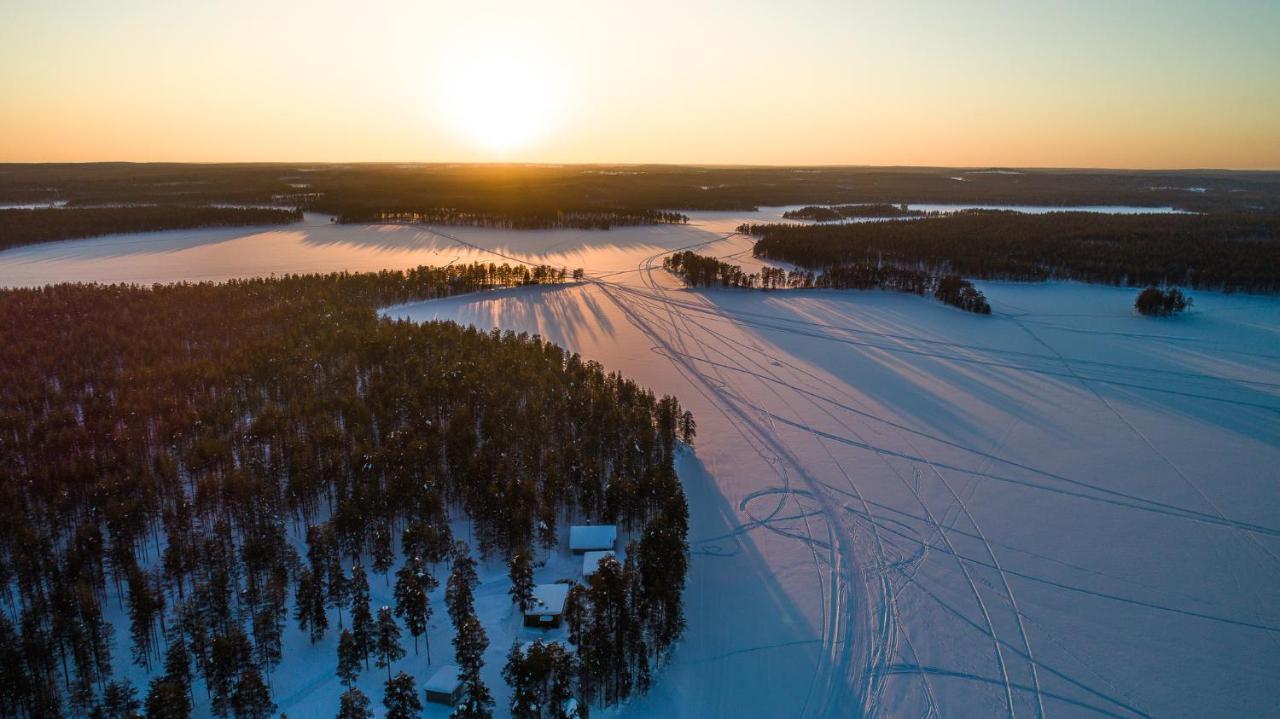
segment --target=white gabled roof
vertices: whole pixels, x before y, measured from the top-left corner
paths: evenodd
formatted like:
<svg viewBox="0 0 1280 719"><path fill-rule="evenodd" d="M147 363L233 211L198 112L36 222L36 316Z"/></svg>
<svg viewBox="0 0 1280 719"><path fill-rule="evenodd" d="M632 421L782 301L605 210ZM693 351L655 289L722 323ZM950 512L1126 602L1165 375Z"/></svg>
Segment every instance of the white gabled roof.
<svg viewBox="0 0 1280 719"><path fill-rule="evenodd" d="M530 616L537 615L557 616L563 613L570 585L561 583L535 585L533 592L533 606L525 614Z"/></svg>
<svg viewBox="0 0 1280 719"><path fill-rule="evenodd" d="M600 550L613 549L617 535L617 525L576 525L570 527L570 550Z"/></svg>
<svg viewBox="0 0 1280 719"><path fill-rule="evenodd" d="M458 676L459 668L455 665L444 665L429 678L424 685L424 690L433 693L452 694L456 691L460 684Z"/></svg>
<svg viewBox="0 0 1280 719"><path fill-rule="evenodd" d="M584 553L583 566L583 573L584 577L589 577L597 571L599 563L607 557L616 556L614 551L607 551L588 551Z"/></svg>

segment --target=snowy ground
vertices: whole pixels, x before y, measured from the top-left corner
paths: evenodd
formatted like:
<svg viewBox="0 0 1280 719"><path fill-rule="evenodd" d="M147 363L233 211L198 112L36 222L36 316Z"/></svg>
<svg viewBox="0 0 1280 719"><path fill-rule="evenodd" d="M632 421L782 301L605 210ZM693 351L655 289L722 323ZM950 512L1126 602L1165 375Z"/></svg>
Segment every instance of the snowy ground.
<svg viewBox="0 0 1280 719"><path fill-rule="evenodd" d="M587 269L588 281L574 286L509 290L391 308L388 314L419 320L438 318L537 333L661 392L676 394L700 422L696 452L679 460L692 512L688 635L649 696L615 712L626 717L1045 716L1260 716L1275 712L1280 664L1280 391L1280 299L1197 292L1192 314L1168 321L1138 317L1130 310L1135 290L1072 284L979 283L994 307L992 317L973 316L919 297L878 292L685 290L659 267L662 255L689 246L750 265L748 240L721 237L750 214L695 215L695 226L583 231L512 232L453 228L441 235L414 228L302 226L269 231L221 230L105 238L0 252L0 285L70 280L154 281L514 258ZM290 634L301 650L273 676L281 709L294 717L329 714L336 685L332 639L308 653L303 636ZM505 695L497 672L520 619L509 613L503 567L487 570L477 603L493 639L486 675L496 694ZM437 600L431 646L437 664L450 656L448 619ZM374 669L363 677L376 706L384 676ZM411 655L399 664L422 680L432 671ZM577 575L578 567L552 564L538 579ZM374 602L390 598L375 575Z"/></svg>

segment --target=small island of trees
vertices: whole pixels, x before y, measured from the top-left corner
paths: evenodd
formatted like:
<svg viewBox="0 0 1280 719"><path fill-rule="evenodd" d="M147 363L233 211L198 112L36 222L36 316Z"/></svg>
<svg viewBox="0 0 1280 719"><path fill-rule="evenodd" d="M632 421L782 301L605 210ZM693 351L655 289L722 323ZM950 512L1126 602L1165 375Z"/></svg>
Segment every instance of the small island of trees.
<svg viewBox="0 0 1280 719"><path fill-rule="evenodd" d="M828 268L819 274L809 270L787 270L782 268L764 267L757 273L745 273L740 266L689 251L680 251L664 258L663 268L681 277L688 287L708 287L716 285L725 287L771 289L806 289L817 288L869 290L874 289L911 293L922 296L928 294L945 303L976 314L991 314L991 309L984 295L967 280L955 275L936 275L926 271L865 262L843 264Z"/></svg>
<svg viewBox="0 0 1280 719"><path fill-rule="evenodd" d="M1163 289L1153 286L1144 289L1137 297L1134 304L1135 310L1141 314L1151 316L1168 316L1183 312L1193 304L1192 298L1185 296L1180 289L1176 288Z"/></svg>
<svg viewBox="0 0 1280 719"><path fill-rule="evenodd" d="M785 211L782 218L790 220L809 220L819 222L832 222L844 219L867 218L899 218L922 217L927 214L923 211L910 209L906 203L898 204L875 203L832 206L807 206L797 210Z"/></svg>

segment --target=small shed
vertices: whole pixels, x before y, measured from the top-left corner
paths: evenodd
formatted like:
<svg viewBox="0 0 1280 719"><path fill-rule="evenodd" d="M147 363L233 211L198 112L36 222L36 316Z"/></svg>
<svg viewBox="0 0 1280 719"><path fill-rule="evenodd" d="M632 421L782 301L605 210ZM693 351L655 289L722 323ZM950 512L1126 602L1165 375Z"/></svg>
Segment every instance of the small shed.
<svg viewBox="0 0 1280 719"><path fill-rule="evenodd" d="M524 627L550 628L560 627L570 585L561 583L535 585L533 592L533 604L529 610L524 613Z"/></svg>
<svg viewBox="0 0 1280 719"><path fill-rule="evenodd" d="M426 682L424 686L427 701L454 707L461 700L461 684L459 680L459 668L454 665L445 665L435 672Z"/></svg>
<svg viewBox="0 0 1280 719"><path fill-rule="evenodd" d="M617 536L617 525L575 525L570 527L570 549L575 554L582 554L588 551L602 551L614 549Z"/></svg>
<svg viewBox="0 0 1280 719"><path fill-rule="evenodd" d="M605 551L588 551L584 553L583 566L582 572L585 579L592 576L598 569L599 564L606 558L615 556L615 552L607 550Z"/></svg>

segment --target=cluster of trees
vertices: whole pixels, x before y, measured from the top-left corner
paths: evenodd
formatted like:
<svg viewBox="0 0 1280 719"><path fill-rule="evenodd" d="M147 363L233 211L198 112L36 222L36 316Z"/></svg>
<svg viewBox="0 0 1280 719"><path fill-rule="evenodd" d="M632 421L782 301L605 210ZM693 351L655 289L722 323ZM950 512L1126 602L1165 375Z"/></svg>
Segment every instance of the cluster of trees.
<svg viewBox="0 0 1280 719"><path fill-rule="evenodd" d="M551 209L536 211L487 210L483 211L448 208L426 208L411 211L399 210L393 211L366 209L346 211L337 217L340 223L366 223L375 222L416 223L513 229L582 229L607 230L614 226L669 224L682 224L688 221L687 216L677 212L657 210L572 210Z"/></svg>
<svg viewBox="0 0 1280 719"><path fill-rule="evenodd" d="M478 554L501 556L555 543L556 528L573 519L618 523L645 536L685 503L671 460L687 418L678 405L538 338L440 323L417 324L381 318L377 307L561 275L561 270L474 265L363 274L343 273L148 287L72 285L0 291L0 501L7 509L0 517L0 715L38 718L113 712L120 703L145 705L149 717L186 717L194 700L192 683L202 678L215 716L255 719L272 713L271 673L282 662L290 607L298 628L317 642L337 624L342 672L385 667L391 696L402 625L417 641L426 631L435 565L448 560L457 574L467 561L449 531L449 520L469 516ZM396 560L394 607L370 607L366 566L390 582ZM653 585L683 586L684 565L678 562L652 566ZM131 662L147 672L151 684L136 689L118 680L120 664ZM455 623L471 654L482 628L458 611ZM118 628L130 634L131 656L112 656L112 634ZM105 617L108 602L127 608L128 626L113 627ZM350 687L341 710L357 717L368 702Z"/></svg>
<svg viewBox="0 0 1280 719"><path fill-rule="evenodd" d="M177 206L112 206L108 207L79 207L0 210L0 249L29 244L98 236L109 234L192 228L232 226L275 225L292 223L302 220L302 212L289 209Z"/></svg>
<svg viewBox="0 0 1280 719"><path fill-rule="evenodd" d="M907 204L872 203L834 206L807 206L797 210L785 211L782 218L792 220L808 220L820 222L830 222L844 219L863 218L897 218L922 217L927 214L923 211L909 209Z"/></svg>
<svg viewBox="0 0 1280 719"><path fill-rule="evenodd" d="M787 270L782 268L764 267L757 273L745 273L740 266L726 263L714 257L700 255L690 251L683 251L664 258L664 268L682 277L687 286L708 287L718 284L727 287L774 289L786 288L797 289L821 288L840 289L878 289L924 295L931 293L936 299L964 310L981 314L990 314L990 308L983 294L967 280L955 275L940 275L923 269L912 269L884 263L854 262L827 267L821 274L810 270Z"/></svg>
<svg viewBox="0 0 1280 719"><path fill-rule="evenodd" d="M755 255L817 269L862 262L886 263L987 279L1040 280L1054 278L1133 286L1172 284L1231 291L1280 292L1280 215L1253 213L1209 214L1146 214L1128 215L1078 212L1038 214L988 211L971 211L907 222L882 222L800 226L791 224L745 225L739 229L759 238L754 247Z"/></svg>
<svg viewBox="0 0 1280 719"><path fill-rule="evenodd" d="M687 560L679 549L683 535L676 527L648 532L642 541L629 547L625 564L611 557L602 561L586 586L576 585L570 590L565 612L569 639L577 648L579 696L587 703L615 704L648 690L654 668L669 660L673 643L684 630L680 588L667 580L664 565L671 562L679 563L681 575Z"/></svg>
<svg viewBox="0 0 1280 719"><path fill-rule="evenodd" d="M991 309L984 295L969 281L956 275L947 275L937 279L934 288L934 297L942 302L959 308L963 310L979 314L991 314Z"/></svg>
<svg viewBox="0 0 1280 719"><path fill-rule="evenodd" d="M513 689L509 708L511 719L587 719L587 707L578 700L576 688L580 669L577 655L560 643L537 640L526 645L512 644L502 676Z"/></svg>
<svg viewBox="0 0 1280 719"><path fill-rule="evenodd" d="M1144 315L1167 316L1183 312L1193 304L1192 298L1185 296L1180 289L1176 288L1163 289L1153 286L1144 289L1137 297L1134 304L1135 310Z"/></svg>

